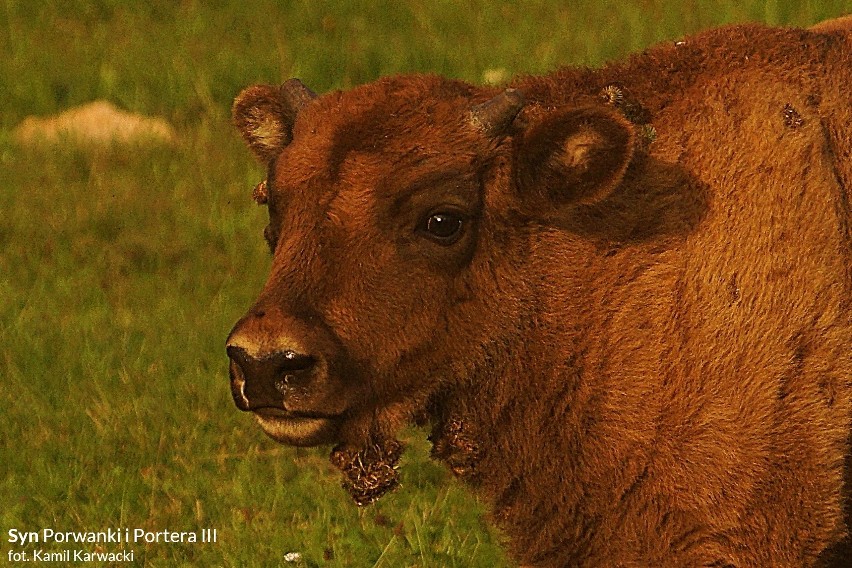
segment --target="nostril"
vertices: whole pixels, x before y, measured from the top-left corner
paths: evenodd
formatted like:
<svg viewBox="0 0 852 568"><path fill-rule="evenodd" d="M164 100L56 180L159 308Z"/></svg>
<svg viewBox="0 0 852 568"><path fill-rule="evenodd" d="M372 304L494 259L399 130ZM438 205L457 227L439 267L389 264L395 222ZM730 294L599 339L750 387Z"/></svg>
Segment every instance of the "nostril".
<svg viewBox="0 0 852 568"><path fill-rule="evenodd" d="M315 364L315 359L310 356L300 354L289 350L270 355L270 359L274 359L281 372L289 371L294 372L308 370Z"/></svg>
<svg viewBox="0 0 852 568"><path fill-rule="evenodd" d="M249 360L249 356L245 349L235 346L228 345L226 349L227 354L229 358L239 365L240 367L244 367Z"/></svg>
<svg viewBox="0 0 852 568"><path fill-rule="evenodd" d="M241 347L237 347L234 345L228 345L228 347L224 350L228 352L228 357L238 362L243 359L244 359L249 355L245 352L247 351Z"/></svg>
<svg viewBox="0 0 852 568"><path fill-rule="evenodd" d="M237 345L228 345L225 350L232 362L231 373L231 386L237 406L245 411L263 407L283 407L283 397L294 387L305 387L312 380L316 358L290 350L285 350L268 353L258 356Z"/></svg>
<svg viewBox="0 0 852 568"><path fill-rule="evenodd" d="M226 348L228 357L244 369L255 366L260 366L278 373L298 372L307 370L314 366L316 361L314 357L307 355L300 354L291 350L287 350L270 353L259 357L252 356L243 348L238 346L230 345Z"/></svg>

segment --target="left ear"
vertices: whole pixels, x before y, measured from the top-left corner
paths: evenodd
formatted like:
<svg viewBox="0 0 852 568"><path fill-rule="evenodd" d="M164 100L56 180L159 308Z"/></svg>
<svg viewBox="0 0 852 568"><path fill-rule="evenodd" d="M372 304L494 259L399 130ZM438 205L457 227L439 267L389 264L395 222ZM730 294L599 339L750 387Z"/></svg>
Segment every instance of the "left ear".
<svg viewBox="0 0 852 568"><path fill-rule="evenodd" d="M270 163L292 139L294 123L299 112L317 96L298 79L291 79L279 86L255 85L244 89L235 99L232 110L234 124L240 132L248 145L261 162Z"/></svg>
<svg viewBox="0 0 852 568"><path fill-rule="evenodd" d="M574 107L547 112L533 119L515 140L514 161L515 178L525 209L544 214L558 210L561 205L590 204L606 199L621 182L634 153L634 130L632 124L615 111L598 107L578 108Z"/></svg>

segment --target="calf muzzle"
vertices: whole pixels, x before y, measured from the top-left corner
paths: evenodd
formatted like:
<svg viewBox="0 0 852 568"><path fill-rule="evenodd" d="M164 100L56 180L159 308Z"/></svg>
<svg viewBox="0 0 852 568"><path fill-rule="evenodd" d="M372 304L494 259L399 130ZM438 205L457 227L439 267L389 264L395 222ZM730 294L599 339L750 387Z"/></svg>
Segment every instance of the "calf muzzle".
<svg viewBox="0 0 852 568"><path fill-rule="evenodd" d="M289 350L278 351L255 357L242 347L231 345L226 348L230 361L231 390L236 406L242 411L252 411L263 408L285 409L284 400L288 389L297 386L303 386L309 381L316 362L316 358Z"/></svg>

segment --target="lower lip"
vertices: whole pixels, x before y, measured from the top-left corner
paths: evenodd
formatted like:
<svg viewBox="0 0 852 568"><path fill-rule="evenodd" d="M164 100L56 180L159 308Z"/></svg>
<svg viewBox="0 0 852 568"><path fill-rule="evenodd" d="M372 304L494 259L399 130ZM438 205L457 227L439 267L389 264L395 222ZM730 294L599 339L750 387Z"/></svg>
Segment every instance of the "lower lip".
<svg viewBox="0 0 852 568"><path fill-rule="evenodd" d="M336 422L330 418L302 417L295 417L282 411L272 412L265 409L254 413L259 424L266 434L280 443L296 446L315 446L332 442L336 429Z"/></svg>

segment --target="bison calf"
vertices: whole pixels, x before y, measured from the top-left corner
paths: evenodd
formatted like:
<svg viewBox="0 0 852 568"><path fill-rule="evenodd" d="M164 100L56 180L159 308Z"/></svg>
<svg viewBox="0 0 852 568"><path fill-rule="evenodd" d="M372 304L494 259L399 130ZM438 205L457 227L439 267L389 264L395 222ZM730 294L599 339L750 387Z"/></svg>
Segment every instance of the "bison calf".
<svg viewBox="0 0 852 568"><path fill-rule="evenodd" d="M245 89L234 102L234 123L269 172L254 196L270 210L265 236L273 255L271 274L256 303L236 325L227 341L233 397L240 410L252 411L268 436L290 445L335 444L332 457L357 503L368 503L394 485L401 446L394 438L401 425L414 421L432 424L433 453L487 499L517 561L534 566L796 567L844 561L844 462L850 430L852 363L850 204L852 173L852 43L844 31L776 29L750 25L710 31L595 70L566 68L547 76L519 78L502 90L431 76L399 76L318 97L297 80Z"/></svg>

